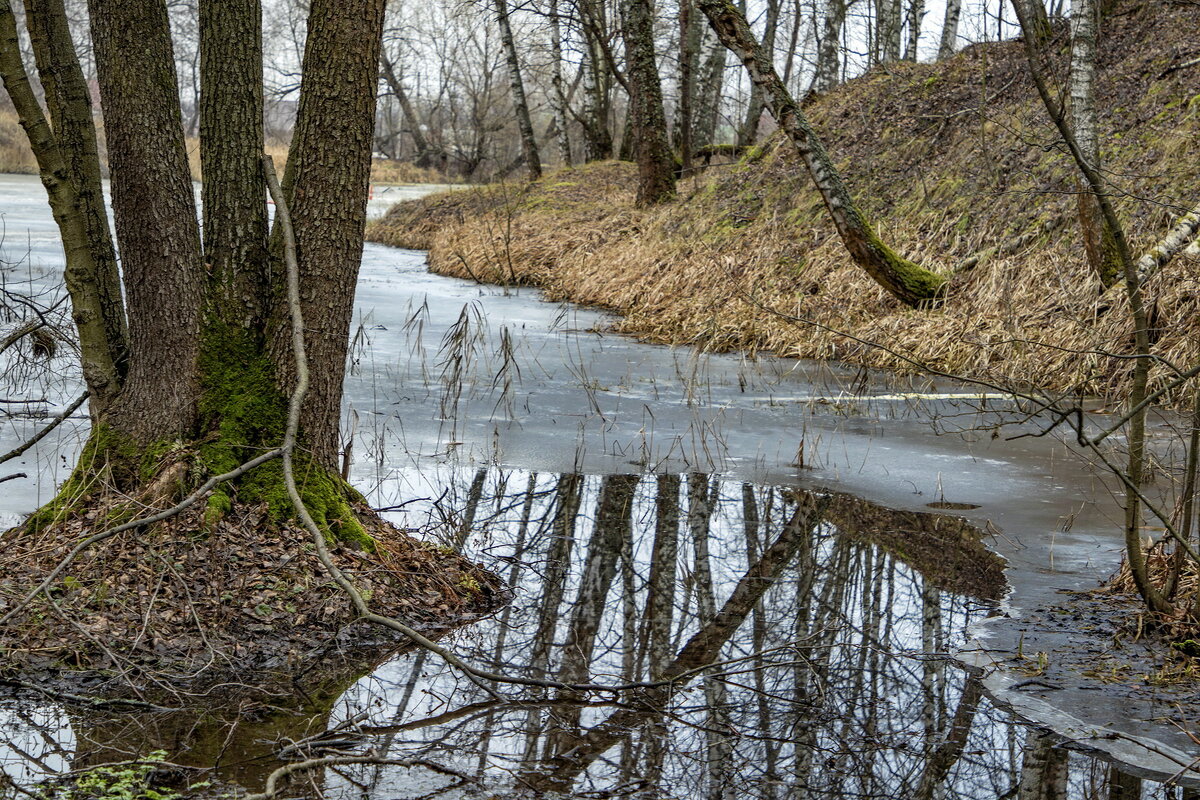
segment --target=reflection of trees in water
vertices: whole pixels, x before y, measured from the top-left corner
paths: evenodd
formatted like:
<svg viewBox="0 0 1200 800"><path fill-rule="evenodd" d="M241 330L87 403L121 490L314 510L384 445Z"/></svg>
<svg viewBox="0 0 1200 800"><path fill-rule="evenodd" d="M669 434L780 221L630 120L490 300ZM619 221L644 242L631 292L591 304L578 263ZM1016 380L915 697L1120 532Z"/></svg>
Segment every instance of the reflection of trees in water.
<svg viewBox="0 0 1200 800"><path fill-rule="evenodd" d="M447 496L460 498L453 512L444 509L450 546L465 547L490 563L515 588L516 600L496 617L458 632L452 645L476 664L504 673L576 683L647 684L619 693L501 687L515 702L501 705L422 650L396 661L355 686L333 710L334 722L366 711L372 724L362 745L394 757L423 757L479 777L484 790L501 786L598 792L608 796L727 798L1015 798L1025 800L1140 797L1138 782L1057 746L1049 736L1028 735L989 704L978 685L937 655L950 650L969 621L989 612L989 603L938 587L971 585L945 573L944 565L965 560L954 534L944 546L904 553L904 537L864 536L887 526L883 513L848 498L816 499L791 490L729 482L702 475L542 475L480 470L462 474ZM254 786L275 766L275 741L316 733L330 721L325 702L305 715L243 716L235 724L131 715L72 721L79 744L65 748L77 767L166 748L170 759L198 765L242 763L249 772L232 776ZM329 796L385 797L412 795L411 771L361 765L315 778ZM421 777L422 792L437 787L441 778ZM689 680L670 686L654 681L682 674ZM906 532L915 524L910 514L895 517ZM923 566L920 572L898 558L900 553Z"/></svg>
<svg viewBox="0 0 1200 800"><path fill-rule="evenodd" d="M659 687L609 696L562 691L528 690L512 709L485 703L457 714L448 710L484 699L482 693L422 658L413 678L396 664L398 684L427 692L423 706L409 705L397 719L405 733L390 742L396 754L437 755L474 766L487 786L511 777L526 787L665 797L879 797L963 798L1100 796L1087 787L1129 786L1084 763L1085 775L1065 784L1067 753L1042 736L1022 755L1025 734L982 698L980 686L935 654L947 652L968 622L988 612L987 602L946 592L895 556L895 542L885 549L822 524L788 544L789 565L775 581L752 572L764 555L778 556L799 503L813 504L792 490L726 482L706 476L541 476L515 480L493 471L481 489L477 475L465 495L474 501L473 543L507 566L518 600L485 630L476 628L455 643L478 661L501 670L576 684L652 681L670 671L704 630L735 629L712 666L676 693ZM433 727L411 722L422 710L446 712ZM731 608L734 592L758 599ZM848 518L846 509L830 509L829 518Z"/></svg>

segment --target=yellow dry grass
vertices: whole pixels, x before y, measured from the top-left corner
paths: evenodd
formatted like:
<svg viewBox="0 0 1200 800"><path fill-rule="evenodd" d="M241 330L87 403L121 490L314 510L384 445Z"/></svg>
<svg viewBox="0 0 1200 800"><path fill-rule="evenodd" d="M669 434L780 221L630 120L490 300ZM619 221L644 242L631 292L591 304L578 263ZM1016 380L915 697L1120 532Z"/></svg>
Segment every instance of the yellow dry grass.
<svg viewBox="0 0 1200 800"><path fill-rule="evenodd" d="M1066 223L1019 252L991 259L953 278L946 301L937 309L912 311L898 304L850 262L804 170L785 143L777 141L733 164L681 185L680 201L647 211L633 207L636 171L632 164L604 163L553 173L531 187L497 186L403 204L368 233L375 240L429 250L433 271L480 281L540 285L549 297L610 308L622 314L616 328L650 341L720 350L742 349L910 371L918 366L1005 383L1118 399L1124 391L1131 363L1108 354L1127 354L1133 334L1120 288L1103 293L1087 266L1074 214L1076 180L1025 77L1020 43L976 47L940 65L904 65L854 81L808 108L858 199L885 239L900 252L948 275L967 257L1061 217ZM1173 38L1170 12L1151 9L1115 19L1125 36L1159 43L1129 49L1128 59L1104 70L1100 91L1107 102L1105 159L1124 196L1117 204L1137 252L1165 233L1178 210L1200 201L1200 161L1183 157L1177 142L1200 140L1200 96L1179 74L1163 79L1148 67ZM1180 258L1149 284L1155 354L1179 366L1200 361L1198 262ZM1160 383L1169 370L1159 365L1153 379Z"/></svg>

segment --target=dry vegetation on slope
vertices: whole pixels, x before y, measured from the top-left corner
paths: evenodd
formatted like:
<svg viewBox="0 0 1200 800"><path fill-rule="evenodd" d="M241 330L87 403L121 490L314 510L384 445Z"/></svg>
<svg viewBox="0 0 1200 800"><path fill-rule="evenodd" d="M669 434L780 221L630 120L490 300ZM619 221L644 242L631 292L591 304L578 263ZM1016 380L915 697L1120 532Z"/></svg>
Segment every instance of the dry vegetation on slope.
<svg viewBox="0 0 1200 800"><path fill-rule="evenodd" d="M736 165L718 168L683 186L679 203L644 211L633 208L635 167L607 162L554 173L531 187L498 186L402 204L368 233L376 241L429 250L433 271L478 280L539 285L552 297L606 307L622 313L619 329L652 341L751 350L911 370L902 358L865 342L880 343L945 371L1112 396L1126 379L1130 363L1102 354L1127 351L1131 330L1119 288L1104 295L1086 265L1076 217L1076 175L1027 79L1021 43L975 46L940 64L898 64L870 73L809 104L808 111L864 210L873 216L883 237L904 254L948 275L967 258L1055 220L1065 223L1013 254L989 259L954 278L942 308L913 312L895 302L850 263L805 172L786 144L774 140ZM1148 247L1167 231L1176 215L1200 200L1200 67L1168 71L1192 50L1193 11L1168 3L1130 4L1109 23L1098 85L1104 158L1116 184L1127 194L1117 202L1136 249ZM1200 359L1198 262L1181 257L1150 283L1156 352L1179 365ZM765 308L819 323L790 322Z"/></svg>

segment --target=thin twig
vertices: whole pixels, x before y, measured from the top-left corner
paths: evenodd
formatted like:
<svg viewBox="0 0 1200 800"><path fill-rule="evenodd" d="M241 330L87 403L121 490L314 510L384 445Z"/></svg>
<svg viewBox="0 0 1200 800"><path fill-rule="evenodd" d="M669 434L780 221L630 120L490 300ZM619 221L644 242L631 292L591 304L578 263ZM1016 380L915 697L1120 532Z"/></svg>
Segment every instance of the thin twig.
<svg viewBox="0 0 1200 800"><path fill-rule="evenodd" d="M77 411L89 397L89 393L85 391L67 408L31 438L22 444L0 457L1 464L20 456L35 445Z"/></svg>

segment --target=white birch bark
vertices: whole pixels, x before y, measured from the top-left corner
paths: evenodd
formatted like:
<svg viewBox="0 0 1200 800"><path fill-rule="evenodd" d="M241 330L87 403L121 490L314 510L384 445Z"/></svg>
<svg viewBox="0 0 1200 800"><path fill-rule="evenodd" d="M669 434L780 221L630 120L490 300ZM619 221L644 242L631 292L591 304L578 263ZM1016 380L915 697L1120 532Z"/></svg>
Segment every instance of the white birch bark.
<svg viewBox="0 0 1200 800"><path fill-rule="evenodd" d="M939 46L938 59L942 60L952 55L956 48L962 0L947 0L942 31Z"/></svg>
<svg viewBox="0 0 1200 800"><path fill-rule="evenodd" d="M914 62L918 60L918 46L922 23L925 12L925 0L910 0L908 19L909 25L907 43L905 53L905 60Z"/></svg>

